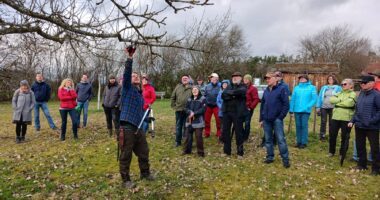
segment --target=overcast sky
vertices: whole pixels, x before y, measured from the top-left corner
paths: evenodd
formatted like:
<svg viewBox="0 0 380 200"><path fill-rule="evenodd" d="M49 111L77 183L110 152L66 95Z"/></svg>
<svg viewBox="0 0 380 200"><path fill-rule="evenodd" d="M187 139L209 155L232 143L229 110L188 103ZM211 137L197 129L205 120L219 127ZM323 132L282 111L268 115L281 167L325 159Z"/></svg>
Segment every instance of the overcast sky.
<svg viewBox="0 0 380 200"><path fill-rule="evenodd" d="M380 0L211 0L214 4L213 6L199 7L175 15L169 13L167 21L167 28L170 34L175 34L181 31L184 23L190 23L195 18L200 18L204 13L206 18L214 19L217 16L221 16L230 9L233 23L239 25L243 30L246 40L250 46L250 55L279 55L283 53L288 54L297 54L298 42L302 36L313 34L327 27L346 24L350 26L356 34L370 38L374 47L380 46Z"/></svg>

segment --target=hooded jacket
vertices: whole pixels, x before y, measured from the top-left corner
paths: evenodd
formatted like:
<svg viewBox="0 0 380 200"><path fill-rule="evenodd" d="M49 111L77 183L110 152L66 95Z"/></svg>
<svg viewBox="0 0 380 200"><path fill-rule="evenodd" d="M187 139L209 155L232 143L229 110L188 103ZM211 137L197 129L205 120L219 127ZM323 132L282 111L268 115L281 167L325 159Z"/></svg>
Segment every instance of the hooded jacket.
<svg viewBox="0 0 380 200"><path fill-rule="evenodd" d="M290 109L289 112L294 113L292 112L299 113L311 113L312 107L316 104L317 98L317 94L316 87L309 82L304 82L306 83L300 83L295 87L291 97L290 105Z"/></svg>
<svg viewBox="0 0 380 200"><path fill-rule="evenodd" d="M26 124L31 124L32 116L32 111L34 107L35 103L35 97L33 91L29 90L28 92L23 92L22 93L20 89L17 89L14 94L12 99L13 117L13 123L16 123L20 121L22 115L22 121L28 123Z"/></svg>
<svg viewBox="0 0 380 200"><path fill-rule="evenodd" d="M330 87L332 87L335 94L336 94L342 91L342 87L338 85L331 85L333 86L328 85L324 85L321 89L319 94L316 106L317 108L321 108L324 101L325 95L326 90Z"/></svg>
<svg viewBox="0 0 380 200"><path fill-rule="evenodd" d="M216 107L217 105L217 98L220 88L220 82L218 82L214 84L212 83L207 84L205 90L206 105L209 107Z"/></svg>
<svg viewBox="0 0 380 200"><path fill-rule="evenodd" d="M353 116L356 102L356 94L354 91L350 90L342 90L341 92L330 98L330 103L334 105L332 119L337 120L343 121L347 121L347 122L351 120Z"/></svg>

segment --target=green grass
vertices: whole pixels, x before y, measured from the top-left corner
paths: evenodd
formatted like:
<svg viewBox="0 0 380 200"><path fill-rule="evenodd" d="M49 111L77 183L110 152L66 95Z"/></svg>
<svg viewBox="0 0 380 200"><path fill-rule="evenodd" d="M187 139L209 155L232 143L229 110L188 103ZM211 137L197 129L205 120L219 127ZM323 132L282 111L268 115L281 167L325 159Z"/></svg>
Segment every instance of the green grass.
<svg viewBox="0 0 380 200"><path fill-rule="evenodd" d="M351 147L347 155L347 160L341 168L338 157L328 158L327 153L328 143L319 141L316 133L310 133L308 149L300 150L293 147L295 139L294 130L287 137L292 165L290 169L283 169L280 156L276 155L275 163L268 165L262 163L265 156L265 149L256 147L262 134L258 127L258 109L252 120L251 140L245 144L245 155L243 160L238 160L235 153L229 158L221 157L222 147L214 136L205 140L206 158L198 158L196 154L181 156L181 148L174 148L174 113L170 108L168 100L162 101L158 100L154 105L154 111L156 119L156 138L148 138L151 168L157 178L154 182L139 181L139 171L136 157L133 158L131 166L131 177L139 186L131 191L120 188L120 179L116 157L116 141L108 137L103 113L96 110L96 102L90 102L89 126L84 129L79 129L79 142L72 139L71 124L69 122L66 142L59 141L58 135L48 128L46 119L42 117L42 126L40 135L35 133L32 126L28 126L27 142L22 144L15 144L15 126L11 123L12 111L9 103L0 103L0 199L57 199L61 198L66 199L182 199L376 199L380 196L379 183L380 177L369 176L369 171L359 173L350 169L356 164L348 161L352 154ZM60 122L57 102L51 102L49 107L54 119L59 126ZM309 123L312 130L312 116Z"/></svg>

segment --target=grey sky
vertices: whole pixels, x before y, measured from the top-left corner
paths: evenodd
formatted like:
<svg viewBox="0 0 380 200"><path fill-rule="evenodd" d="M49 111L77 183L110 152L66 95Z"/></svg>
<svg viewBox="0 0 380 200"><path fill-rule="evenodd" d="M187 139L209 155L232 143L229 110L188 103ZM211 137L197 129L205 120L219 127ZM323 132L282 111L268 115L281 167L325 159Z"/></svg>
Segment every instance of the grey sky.
<svg viewBox="0 0 380 200"><path fill-rule="evenodd" d="M200 18L204 13L206 18L214 19L217 16L221 16L230 9L233 23L237 24L243 29L246 41L249 42L251 55L279 55L283 53L288 54L296 54L299 40L302 36L314 34L325 27L348 24L356 34L370 38L374 47L380 47L380 0L211 0L216 5L204 7L196 7L195 9L180 13L176 15L172 14L168 14L167 24L167 28L170 34L174 34L181 31L184 23L190 23L195 18Z"/></svg>

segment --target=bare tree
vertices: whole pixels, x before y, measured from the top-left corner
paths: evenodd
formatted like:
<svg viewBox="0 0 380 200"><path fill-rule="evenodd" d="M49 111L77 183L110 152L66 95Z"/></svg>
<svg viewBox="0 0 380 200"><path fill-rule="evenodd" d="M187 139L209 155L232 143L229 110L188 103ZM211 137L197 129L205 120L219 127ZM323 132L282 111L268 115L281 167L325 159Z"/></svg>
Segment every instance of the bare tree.
<svg viewBox="0 0 380 200"><path fill-rule="evenodd" d="M300 51L305 62L336 62L340 63L341 69L341 77L352 77L353 74L359 74L368 63L368 53L371 47L371 44L368 38L361 37L354 33L352 31L347 25L324 29L312 36L307 36L300 40Z"/></svg>
<svg viewBox="0 0 380 200"><path fill-rule="evenodd" d="M165 43L165 38L166 32L160 30L161 27L166 25L165 21L167 17L163 16L168 9L172 9L175 13L191 9L195 6L213 5L207 0L168 0L157 2L136 3L131 0L73 0L69 1L63 0L35 0L31 1L19 0L0 0L0 35L34 33L39 35L46 39L61 43L68 41L73 40L90 45L96 45L99 40L110 39L116 39L122 42L128 42L136 44L149 46L152 54L152 47L172 47L193 49L192 46L182 47L178 42L170 43ZM159 29L155 32L149 32L153 26Z"/></svg>

